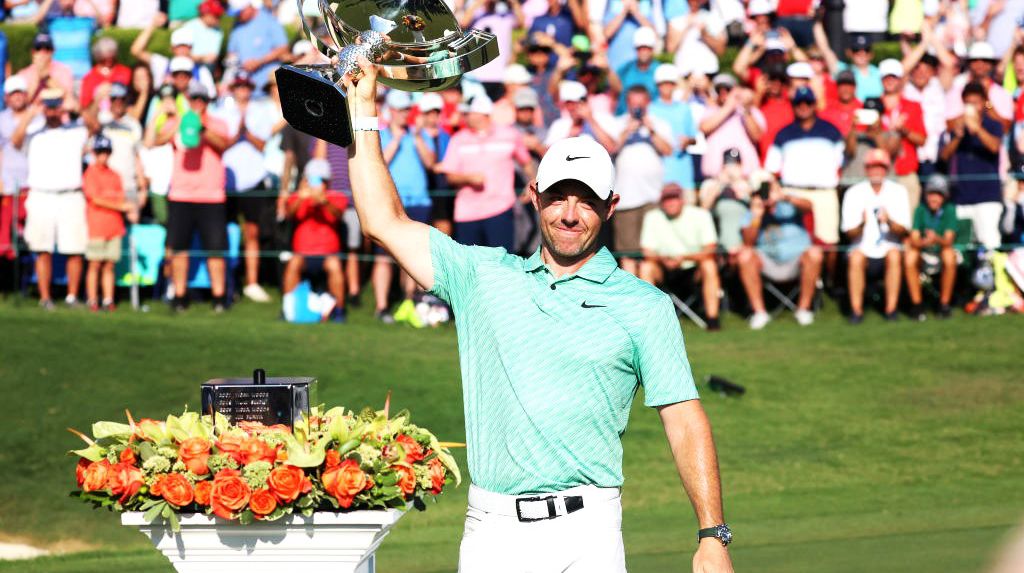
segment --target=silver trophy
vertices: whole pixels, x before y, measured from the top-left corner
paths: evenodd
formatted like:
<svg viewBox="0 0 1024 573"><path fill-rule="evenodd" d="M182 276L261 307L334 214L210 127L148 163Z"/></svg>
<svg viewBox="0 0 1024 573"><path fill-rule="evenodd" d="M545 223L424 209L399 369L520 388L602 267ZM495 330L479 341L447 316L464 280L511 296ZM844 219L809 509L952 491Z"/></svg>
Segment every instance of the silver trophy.
<svg viewBox="0 0 1024 573"><path fill-rule="evenodd" d="M438 91L457 84L463 74L487 64L499 54L494 34L477 30L463 31L444 0L301 0L296 0L306 36L317 50L331 60L329 64L281 67L276 73L284 117L295 129L346 148L353 140L352 129L341 81L345 74L359 75L357 57L364 56L376 66L380 84L406 91ZM315 3L323 23L322 27L306 19L304 8L307 3Z"/></svg>

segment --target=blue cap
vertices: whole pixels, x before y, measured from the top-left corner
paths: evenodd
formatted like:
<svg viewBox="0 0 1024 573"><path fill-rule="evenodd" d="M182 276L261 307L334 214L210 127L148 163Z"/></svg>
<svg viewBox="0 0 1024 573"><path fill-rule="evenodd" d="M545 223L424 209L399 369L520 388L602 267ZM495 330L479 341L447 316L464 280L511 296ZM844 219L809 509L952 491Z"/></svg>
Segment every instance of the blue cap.
<svg viewBox="0 0 1024 573"><path fill-rule="evenodd" d="M110 98L126 98L128 95L128 88L124 84L118 83L112 83L110 90Z"/></svg>
<svg viewBox="0 0 1024 573"><path fill-rule="evenodd" d="M850 49L853 51L862 50L870 50L872 47L872 42L870 37L864 34L856 34L851 37Z"/></svg>
<svg viewBox="0 0 1024 573"><path fill-rule="evenodd" d="M815 93L809 87L801 86L794 91L791 101L794 105L802 103L809 103L813 104L817 101Z"/></svg>
<svg viewBox="0 0 1024 573"><path fill-rule="evenodd" d="M92 148L94 152L98 153L102 152L106 152L108 153L112 152L112 143L110 139L104 135L100 134L95 137Z"/></svg>
<svg viewBox="0 0 1024 573"><path fill-rule="evenodd" d="M36 35L33 42L33 49L47 49L52 50L54 49L54 45L52 37L50 34L43 32Z"/></svg>

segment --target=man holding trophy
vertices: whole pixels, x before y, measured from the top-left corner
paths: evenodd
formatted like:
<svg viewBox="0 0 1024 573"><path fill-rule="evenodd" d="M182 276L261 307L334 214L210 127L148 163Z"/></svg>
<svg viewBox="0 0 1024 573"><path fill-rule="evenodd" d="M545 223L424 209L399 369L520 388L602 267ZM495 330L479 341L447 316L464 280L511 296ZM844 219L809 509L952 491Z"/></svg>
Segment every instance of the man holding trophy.
<svg viewBox="0 0 1024 573"><path fill-rule="evenodd" d="M318 112L326 118L312 128L335 125L342 133L320 135L348 141L353 198L364 233L387 250L418 283L449 303L456 317L462 375L469 467L472 481L459 562L459 572L624 572L626 567L621 528L622 442L635 391L644 386L644 404L658 409L679 474L699 521L698 546L692 563L694 573L732 573L727 547L732 537L723 515L717 456L708 420L699 401L673 306L665 294L619 269L609 250L598 247L598 234L614 213L619 197L613 191L614 167L606 150L590 138L570 138L554 144L543 158L528 194L541 219L542 247L528 260L509 254L503 248L467 247L406 214L382 154L375 100L378 82L414 90L416 86L395 81L401 77L434 82L426 89L436 89L447 73L488 61L487 47L477 61L460 60L458 49L447 44L447 59L414 52L432 41L421 29L409 57L397 58L382 50L338 50L329 81L344 88L344 95L319 107L308 100L316 85L297 98L291 115ZM365 20L367 9L384 0L366 0L361 14L347 14L336 35L341 41ZM462 32L455 26L442 29L444 38L480 38L477 31ZM397 71L395 61L415 62ZM422 61L448 63L432 67ZM283 74L303 72L285 68Z"/></svg>

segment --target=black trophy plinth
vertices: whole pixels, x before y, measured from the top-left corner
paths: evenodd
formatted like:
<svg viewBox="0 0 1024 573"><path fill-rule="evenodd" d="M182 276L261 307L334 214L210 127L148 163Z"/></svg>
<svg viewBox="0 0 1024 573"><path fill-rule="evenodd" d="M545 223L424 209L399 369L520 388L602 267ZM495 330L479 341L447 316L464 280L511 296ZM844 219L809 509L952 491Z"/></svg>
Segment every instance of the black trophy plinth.
<svg viewBox="0 0 1024 573"><path fill-rule="evenodd" d="M224 378L210 380L202 384L202 411L206 414L218 413L226 417L231 424L242 422L257 422L267 425L283 424L290 427L303 416L309 416L311 404L316 404L317 379L309 377L275 377L267 378L263 369L255 371L252 379L238 378Z"/></svg>

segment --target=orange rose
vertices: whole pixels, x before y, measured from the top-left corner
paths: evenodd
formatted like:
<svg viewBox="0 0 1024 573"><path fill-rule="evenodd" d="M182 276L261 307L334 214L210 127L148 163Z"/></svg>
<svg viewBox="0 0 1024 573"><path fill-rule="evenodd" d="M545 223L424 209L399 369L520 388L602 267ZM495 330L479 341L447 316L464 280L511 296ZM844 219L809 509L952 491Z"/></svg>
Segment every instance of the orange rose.
<svg viewBox="0 0 1024 573"><path fill-rule="evenodd" d="M446 473L446 469L442 462L437 458L433 458L428 465L432 487L430 491L432 494L437 495L441 493L445 482Z"/></svg>
<svg viewBox="0 0 1024 573"><path fill-rule="evenodd" d="M144 478L142 470L129 463L122 462L112 466L108 476L107 487L110 491L112 495L120 496L119 501L122 504L135 494L144 483Z"/></svg>
<svg viewBox="0 0 1024 573"><path fill-rule="evenodd" d="M404 434L400 434L395 438L395 442L402 446L402 448L406 454L405 459L406 462L411 464L423 460L425 455L422 446L411 437Z"/></svg>
<svg viewBox="0 0 1024 573"><path fill-rule="evenodd" d="M195 484L194 489L194 499L197 504L203 506L210 506L210 498L213 482L209 480L204 480Z"/></svg>
<svg viewBox="0 0 1024 573"><path fill-rule="evenodd" d="M85 458L80 458L76 466L76 482L79 488L82 488L85 478L85 472L88 467L92 462Z"/></svg>
<svg viewBox="0 0 1024 573"><path fill-rule="evenodd" d="M227 435L222 435L219 440L215 443L219 453L231 457L238 463L242 463L242 457L241 450L244 443L248 438L244 436L229 434Z"/></svg>
<svg viewBox="0 0 1024 573"><path fill-rule="evenodd" d="M340 465L341 461L340 455L337 450L330 449L326 451L325 462L326 468L331 468Z"/></svg>
<svg viewBox="0 0 1024 573"><path fill-rule="evenodd" d="M369 478L360 468L358 463L348 458L340 464L325 471L321 478L325 491L335 497L341 507L346 509L352 505L355 495L373 486L373 482Z"/></svg>
<svg viewBox="0 0 1024 573"><path fill-rule="evenodd" d="M416 478L414 470L410 467L406 466L395 465L390 467L395 471L398 476L398 481L397 485L404 495L408 496L415 492L416 484Z"/></svg>
<svg viewBox="0 0 1024 573"><path fill-rule="evenodd" d="M100 490L106 487L110 472L111 466L105 458L97 462L90 463L84 470L83 477L82 489L87 492Z"/></svg>
<svg viewBox="0 0 1024 573"><path fill-rule="evenodd" d="M252 437L243 442L241 450L242 464L247 465L256 461L265 461L272 464L276 461L277 455L277 449L270 446L262 440L256 437Z"/></svg>
<svg viewBox="0 0 1024 573"><path fill-rule="evenodd" d="M189 438L181 442L179 449L179 458L194 475L205 475L209 473L209 469L207 463L210 453L211 445L210 441L204 438L197 437L195 438Z"/></svg>
<svg viewBox="0 0 1024 573"><path fill-rule="evenodd" d="M122 450L119 456L119 461L123 463L134 465L136 464L136 457L133 451L129 448L124 448L126 449Z"/></svg>
<svg viewBox="0 0 1024 573"><path fill-rule="evenodd" d="M300 494L309 492L312 487L311 481L305 475L302 469L291 465L285 465L276 468L271 471L268 477L267 482L268 489L275 495L277 499L284 503L289 503L295 501Z"/></svg>
<svg viewBox="0 0 1024 573"><path fill-rule="evenodd" d="M182 507L192 503L194 496L192 485L182 473L171 473L159 477L154 485L154 489L169 503L178 507Z"/></svg>
<svg viewBox="0 0 1024 573"><path fill-rule="evenodd" d="M238 474L237 470L221 470L214 479L210 495L211 506L217 516L226 519L234 519L234 514L248 503L251 495L251 489ZM230 471L236 474L225 474Z"/></svg>
<svg viewBox="0 0 1024 573"><path fill-rule="evenodd" d="M249 507L258 519L273 512L277 506L277 501L274 495L268 489L264 488L253 492L249 501Z"/></svg>

